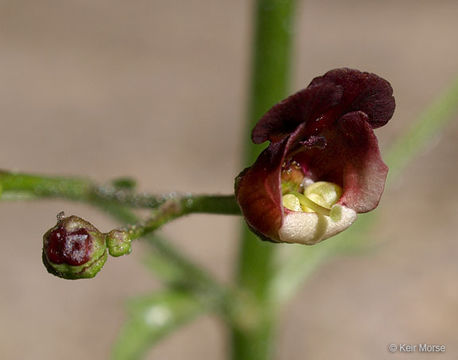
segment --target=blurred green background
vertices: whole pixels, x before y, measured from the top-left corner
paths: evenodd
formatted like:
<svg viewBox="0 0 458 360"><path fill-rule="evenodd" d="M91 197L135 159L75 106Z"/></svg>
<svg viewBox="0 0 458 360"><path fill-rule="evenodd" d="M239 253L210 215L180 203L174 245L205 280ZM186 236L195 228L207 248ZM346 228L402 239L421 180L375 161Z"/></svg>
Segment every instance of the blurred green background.
<svg viewBox="0 0 458 360"><path fill-rule="evenodd" d="M51 174L88 175L101 182L124 174L138 178L141 188L149 191L232 192L234 176L240 171L241 140L248 90L253 4L248 0L153 1L50 1L0 0L0 168ZM428 343L448 345L446 354L426 355L429 359L457 359L458 291L457 192L458 122L454 122L421 153L385 195L379 207L379 221L373 232L376 243L366 253L340 256L318 270L286 310L280 328L279 359L418 359L418 354L389 354L385 348L391 343ZM0 204L1 233L0 274L0 359L52 359L107 358L112 344L125 317L124 299L161 286L142 264L148 247L138 242L131 256L108 262L98 277L90 281L69 282L48 275L41 263L41 235L53 224L58 211L84 216L105 232L115 224L88 206L59 201ZM311 79L335 67L347 66L376 73L392 82L398 108L389 125L377 131L383 153L433 99L450 84L458 72L458 1L350 1L327 0L323 1L299 1L296 31L292 91L305 87ZM230 281L237 248L236 218L196 215L166 226L164 233L224 281ZM222 323L205 316L166 339L149 353L150 359L223 359L226 348Z"/></svg>

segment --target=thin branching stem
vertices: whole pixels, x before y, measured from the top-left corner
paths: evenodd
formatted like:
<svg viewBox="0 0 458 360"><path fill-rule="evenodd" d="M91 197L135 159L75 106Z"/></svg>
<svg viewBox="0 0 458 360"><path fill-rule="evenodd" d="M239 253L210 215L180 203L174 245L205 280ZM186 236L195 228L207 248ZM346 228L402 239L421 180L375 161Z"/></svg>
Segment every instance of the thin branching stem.
<svg viewBox="0 0 458 360"><path fill-rule="evenodd" d="M147 208L156 209L165 203L179 205L180 211L179 216L194 213L205 213L233 215L239 215L240 211L233 195L210 195L182 194L174 192L163 194L136 193L130 189L119 188L113 185L99 185L86 178L55 176L54 177L5 171L0 171L0 188L1 200L16 200L46 198L61 198L86 202L107 202L133 208Z"/></svg>
<svg viewBox="0 0 458 360"><path fill-rule="evenodd" d="M144 236L155 249L159 255L167 259L169 264L179 269L180 279L175 279L175 283L169 285L187 289L204 302L209 308L220 311L225 316L230 306L230 293L222 286L207 272L187 258L170 243L153 233L158 228L168 222L182 216L193 213L203 213L237 215L240 211L233 195L197 195L172 193L164 195L139 194L112 186L99 185L85 178L53 176L53 177L31 174L0 171L0 201L27 200L49 198L58 198L88 203L100 208L122 223L130 230L130 236L132 240ZM154 209L152 216L145 221L140 220L128 207L137 208L141 207Z"/></svg>

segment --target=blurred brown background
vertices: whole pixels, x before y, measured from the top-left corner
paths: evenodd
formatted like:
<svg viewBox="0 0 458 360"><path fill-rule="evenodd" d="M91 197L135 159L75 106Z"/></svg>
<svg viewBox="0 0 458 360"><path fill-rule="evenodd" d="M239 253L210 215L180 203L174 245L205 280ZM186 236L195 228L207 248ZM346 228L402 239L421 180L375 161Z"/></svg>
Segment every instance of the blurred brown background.
<svg viewBox="0 0 458 360"><path fill-rule="evenodd" d="M239 169L242 127L248 84L253 1L241 0L223 1L197 0L182 1L0 0L0 168L51 174L88 175L101 182L122 175L136 176L142 188L155 193L170 190L229 193ZM400 181L385 195L379 209L381 218L376 229L377 250L366 254L336 258L316 273L286 310L280 328L279 359L417 359L419 354L389 354L387 343L428 343L448 345L446 354L421 354L423 359L458 359L458 243L456 225L458 221L457 164L458 121L454 121L438 139L408 167ZM84 216L105 232L115 224L90 207L62 201L0 204L0 359L105 359L124 319L124 299L135 294L146 293L160 286L141 263L146 247L138 242L131 256L108 261L103 271L93 281L64 281L48 275L41 263L41 236L54 222L57 211ZM383 153L437 94L458 74L458 1L446 0L367 1L301 0L297 15L293 91L303 87L314 77L334 67L347 66L378 73L392 82L398 104L394 119L378 133ZM236 251L237 219L226 217L196 215L166 226L164 231L175 243L225 281L230 280ZM226 335L219 321L205 316L174 334L150 352L149 359L224 359Z"/></svg>

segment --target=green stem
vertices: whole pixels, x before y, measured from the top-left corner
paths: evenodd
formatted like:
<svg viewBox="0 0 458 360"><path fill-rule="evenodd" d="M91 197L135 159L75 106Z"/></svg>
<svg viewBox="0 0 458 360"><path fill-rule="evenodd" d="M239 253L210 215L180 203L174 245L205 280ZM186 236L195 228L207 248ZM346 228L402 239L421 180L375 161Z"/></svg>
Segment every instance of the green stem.
<svg viewBox="0 0 458 360"><path fill-rule="evenodd" d="M60 198L88 202L106 202L136 208L148 208L155 209L166 203L177 203L183 211L179 216L193 213L207 213L233 215L239 215L240 211L233 195L201 195L172 193L156 195L143 193L137 193L110 185L98 185L85 178L69 177L53 177L29 174L0 171L0 195L2 200L10 200L44 198Z"/></svg>
<svg viewBox="0 0 458 360"><path fill-rule="evenodd" d="M173 197L157 208L153 210L153 215L147 220L128 226L129 238L132 240L142 237L156 230L162 225L182 216L193 213L207 213L233 215L240 215L240 210L233 195L223 196L199 195L187 195Z"/></svg>
<svg viewBox="0 0 458 360"><path fill-rule="evenodd" d="M290 73L292 33L295 4L295 0L258 0L256 10L256 23L254 43L254 54L252 66L252 79L249 112L249 119L245 133L245 140L244 163L247 167L253 163L262 149L258 146L254 146L249 139L249 135L256 122L268 109L287 95ZM273 338L275 329L276 315L272 307L270 288L270 283L272 276L275 245L261 241L244 225L241 241L237 277L238 285L246 296L247 300L240 310L240 318L246 320L232 327L232 359L237 360L266 360L273 357Z"/></svg>
<svg viewBox="0 0 458 360"><path fill-rule="evenodd" d="M160 255L159 259L155 260L175 269L172 273L177 274L176 268L178 271L178 278L173 279L173 283L169 283L170 279L165 278L161 279L166 282L170 287L175 288L185 289L189 291L207 308L218 311L224 317L228 317L232 306L232 294L222 286L207 272L184 256L168 242L156 234L150 233L143 235L148 243L155 248L158 254L150 254L150 258L154 258ZM133 224L138 223L139 219L132 211L122 206L111 203L101 202L96 205L101 208L115 219L122 223ZM159 260L163 258L167 260Z"/></svg>
<svg viewBox="0 0 458 360"><path fill-rule="evenodd" d="M37 175L0 171L0 190L1 200L33 199L36 198L65 198L71 200L87 201L91 199L94 185L89 180L82 178L58 177L49 177Z"/></svg>
<svg viewBox="0 0 458 360"><path fill-rule="evenodd" d="M161 225L180 216L192 213L239 214L239 210L233 195L224 196L218 195L179 195L174 193L164 196L157 196L145 194L138 195L133 193L120 196L116 188L100 186L87 179L81 178L59 177L50 177L28 174L0 171L0 200L15 200L49 198L62 198L75 201L82 201L99 207L121 222L133 225L137 223L138 231L133 233L136 238L146 235L147 240L157 250L159 254L167 259L169 264L180 269L179 286L187 288L202 299L207 305L216 307L226 312L228 307L227 292L207 273L184 256L168 242L151 233ZM141 226L136 215L125 206L127 205L133 207L155 207L153 216Z"/></svg>

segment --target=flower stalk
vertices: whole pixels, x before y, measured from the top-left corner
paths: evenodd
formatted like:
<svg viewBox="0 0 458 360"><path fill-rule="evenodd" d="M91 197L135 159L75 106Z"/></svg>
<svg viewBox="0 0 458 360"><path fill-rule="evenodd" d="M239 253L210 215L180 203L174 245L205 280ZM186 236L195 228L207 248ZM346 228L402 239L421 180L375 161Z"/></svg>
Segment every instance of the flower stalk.
<svg viewBox="0 0 458 360"><path fill-rule="evenodd" d="M135 240L153 232L163 225L175 219L188 214L195 213L206 213L232 215L240 215L240 210L234 200L234 196L230 195L224 196L217 195L213 196L201 195L199 196L189 195L172 197L154 210L152 216L146 220L135 224L129 225L124 229L127 233L129 240Z"/></svg>
<svg viewBox="0 0 458 360"><path fill-rule="evenodd" d="M233 195L208 195L182 194L174 192L159 195L144 193L137 193L130 189L121 188L112 184L106 185L99 185L86 178L55 176L54 177L5 171L0 171L0 186L2 190L0 200L17 200L47 198L60 198L97 204L106 203L111 203L132 208L145 208L156 209L166 203L172 203L180 207L174 218L192 213L206 213L232 215L239 215L240 211Z"/></svg>
<svg viewBox="0 0 458 360"><path fill-rule="evenodd" d="M46 198L59 198L83 202L99 207L116 219L125 224L137 225L137 230L130 235L130 240L146 235L149 242L158 252L162 256L179 269L184 278L179 280L181 284L194 289L199 292L219 294L214 296L220 299L224 297L223 291L215 280L206 272L183 255L168 242L151 233L168 220L193 213L236 214L240 212L233 195L195 195L189 194L181 195L174 193L165 195L137 194L132 192L127 196L120 196L116 191L117 187L99 185L86 178L60 177L53 177L4 171L0 171L0 187L3 191L0 195L0 201L28 200ZM156 207L151 218L146 221L140 221L137 217L127 206L149 208L156 204L163 204L168 201L176 204L172 209L168 206ZM112 239L110 253L113 257L123 253L123 249L116 249L116 239ZM115 229L108 233L113 235L119 229ZM162 199L153 203L151 199ZM140 201L130 201L134 199L144 199Z"/></svg>

